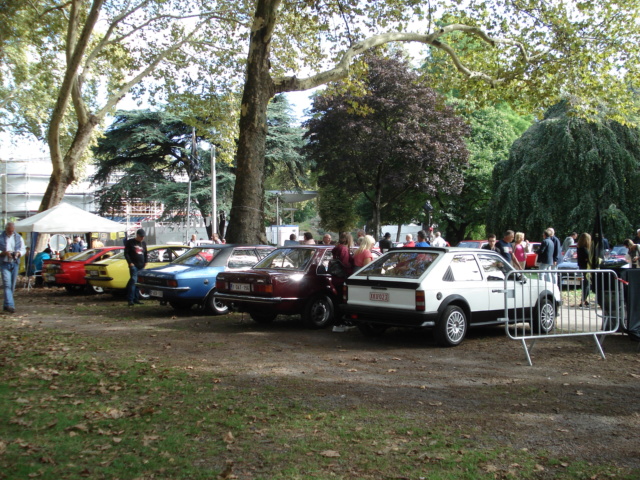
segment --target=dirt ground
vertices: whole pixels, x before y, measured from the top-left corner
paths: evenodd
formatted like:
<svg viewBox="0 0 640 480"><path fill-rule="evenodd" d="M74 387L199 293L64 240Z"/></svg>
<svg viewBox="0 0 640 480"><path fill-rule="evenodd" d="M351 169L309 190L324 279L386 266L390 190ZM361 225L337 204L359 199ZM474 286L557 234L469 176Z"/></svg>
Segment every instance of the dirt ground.
<svg viewBox="0 0 640 480"><path fill-rule="evenodd" d="M271 325L259 325L240 313L217 317L175 311L154 301L130 309L123 300L108 295L72 296L56 288L17 292L17 314L0 316L1 322L74 332L86 337L111 338L116 349L168 365L211 371L237 386L288 385L292 397L324 402L328 408L371 405L424 421L426 412L483 441L587 462L610 463L623 467L640 468L640 347L621 334L608 336L604 344L606 359L601 359L592 338L552 339L537 342L532 352L533 367L528 364L521 344L506 337L503 328L472 330L461 346L449 349L437 347L429 333L395 329L378 338L366 338L356 329L343 333L307 330L296 317L280 317Z"/></svg>

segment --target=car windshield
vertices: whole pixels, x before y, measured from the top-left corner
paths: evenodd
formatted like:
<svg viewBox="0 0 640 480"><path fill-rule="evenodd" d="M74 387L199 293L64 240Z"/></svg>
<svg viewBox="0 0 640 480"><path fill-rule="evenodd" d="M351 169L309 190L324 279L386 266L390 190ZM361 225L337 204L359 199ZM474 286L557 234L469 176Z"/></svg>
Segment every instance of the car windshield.
<svg viewBox="0 0 640 480"><path fill-rule="evenodd" d="M471 241L463 241L458 244L457 247L468 248L480 248L482 244L487 242Z"/></svg>
<svg viewBox="0 0 640 480"><path fill-rule="evenodd" d="M201 267L208 266L209 264L221 250L217 248L192 248L172 262L172 264L178 264L190 266L196 266Z"/></svg>
<svg viewBox="0 0 640 480"><path fill-rule="evenodd" d="M125 258L125 256L124 251L121 251L121 252L114 255L109 258L112 259L116 260L117 259L121 259Z"/></svg>
<svg viewBox="0 0 640 480"><path fill-rule="evenodd" d="M577 263L577 249L575 248L571 248L564 254L563 261L565 263Z"/></svg>
<svg viewBox="0 0 640 480"><path fill-rule="evenodd" d="M307 248L281 248L275 250L253 267L256 269L260 268L267 269L276 269L297 270L304 271L310 263L316 251L315 249Z"/></svg>
<svg viewBox="0 0 640 480"><path fill-rule="evenodd" d="M85 261L97 253L97 249L90 249L75 255L69 259L65 260L67 261L71 260L76 261Z"/></svg>
<svg viewBox="0 0 640 480"><path fill-rule="evenodd" d="M355 274L360 277L375 276L395 277L416 279L422 276L429 268L440 254L431 252L426 253L420 252L393 251L377 259Z"/></svg>
<svg viewBox="0 0 640 480"><path fill-rule="evenodd" d="M616 246L611 250L611 254L618 255L625 255L629 252L628 251L627 247L623 246Z"/></svg>

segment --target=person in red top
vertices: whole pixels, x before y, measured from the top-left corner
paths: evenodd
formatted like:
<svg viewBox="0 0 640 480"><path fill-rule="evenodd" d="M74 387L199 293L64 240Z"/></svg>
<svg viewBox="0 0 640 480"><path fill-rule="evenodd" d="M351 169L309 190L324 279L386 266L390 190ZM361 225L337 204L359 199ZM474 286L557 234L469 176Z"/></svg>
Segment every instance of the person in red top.
<svg viewBox="0 0 640 480"><path fill-rule="evenodd" d="M332 249L332 254L333 258L339 260L344 267L346 276L343 278L334 277L333 282L337 289L343 285L346 277L350 276L353 272L353 258L350 251L353 244L353 239L350 233L346 232L342 232L339 236L338 244Z"/></svg>
<svg viewBox="0 0 640 480"><path fill-rule="evenodd" d="M413 240L412 234L407 234L405 238L406 238L406 241L403 246L408 248L415 247L415 243Z"/></svg>
<svg viewBox="0 0 640 480"><path fill-rule="evenodd" d="M353 258L355 267L358 268L365 266L373 260L373 255L371 251L375 242L374 238L370 235L366 235L363 239L359 247L355 253Z"/></svg>

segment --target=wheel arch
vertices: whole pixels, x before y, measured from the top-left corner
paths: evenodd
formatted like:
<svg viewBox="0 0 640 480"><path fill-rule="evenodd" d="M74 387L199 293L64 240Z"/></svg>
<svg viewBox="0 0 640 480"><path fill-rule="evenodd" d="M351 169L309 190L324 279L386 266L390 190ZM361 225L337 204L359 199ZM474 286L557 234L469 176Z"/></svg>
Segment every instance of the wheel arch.
<svg viewBox="0 0 640 480"><path fill-rule="evenodd" d="M462 309L468 319L472 318L471 317L471 310L469 305L465 298L460 295L455 294L447 297L442 301L438 308L438 318L440 318L445 310L450 306L457 306Z"/></svg>

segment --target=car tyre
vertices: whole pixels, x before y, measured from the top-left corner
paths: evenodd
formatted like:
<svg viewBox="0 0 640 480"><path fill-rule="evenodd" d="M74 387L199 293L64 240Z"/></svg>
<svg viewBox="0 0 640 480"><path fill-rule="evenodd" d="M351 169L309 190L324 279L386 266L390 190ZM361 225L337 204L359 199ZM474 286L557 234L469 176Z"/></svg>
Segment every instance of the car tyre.
<svg viewBox="0 0 640 480"><path fill-rule="evenodd" d="M444 310L438 323L435 330L435 339L438 345L445 347L451 347L459 345L465 337L468 329L468 321L465 313L463 309L455 305L451 305Z"/></svg>
<svg viewBox="0 0 640 480"><path fill-rule="evenodd" d="M253 321L260 324L269 324L273 322L277 316L277 314L273 313L262 313L250 312L249 314Z"/></svg>
<svg viewBox="0 0 640 480"><path fill-rule="evenodd" d="M334 317L334 307L332 299L325 295L320 294L311 298L307 304L303 315L303 319L306 325L311 328L316 329L324 328L333 323Z"/></svg>
<svg viewBox="0 0 640 480"><path fill-rule="evenodd" d="M371 337L378 337L384 334L388 327L383 325L366 323L359 323L357 326L360 331L364 336Z"/></svg>
<svg viewBox="0 0 640 480"><path fill-rule="evenodd" d="M555 301L549 297L545 297L540 299L534 311L534 318L532 319L531 326L534 334L538 335L551 333L555 327L555 320L557 315Z"/></svg>
<svg viewBox="0 0 640 480"><path fill-rule="evenodd" d="M211 291L205 300L205 311L210 314L217 315L224 315L228 313L229 309L228 305L225 304L216 298L215 292Z"/></svg>

